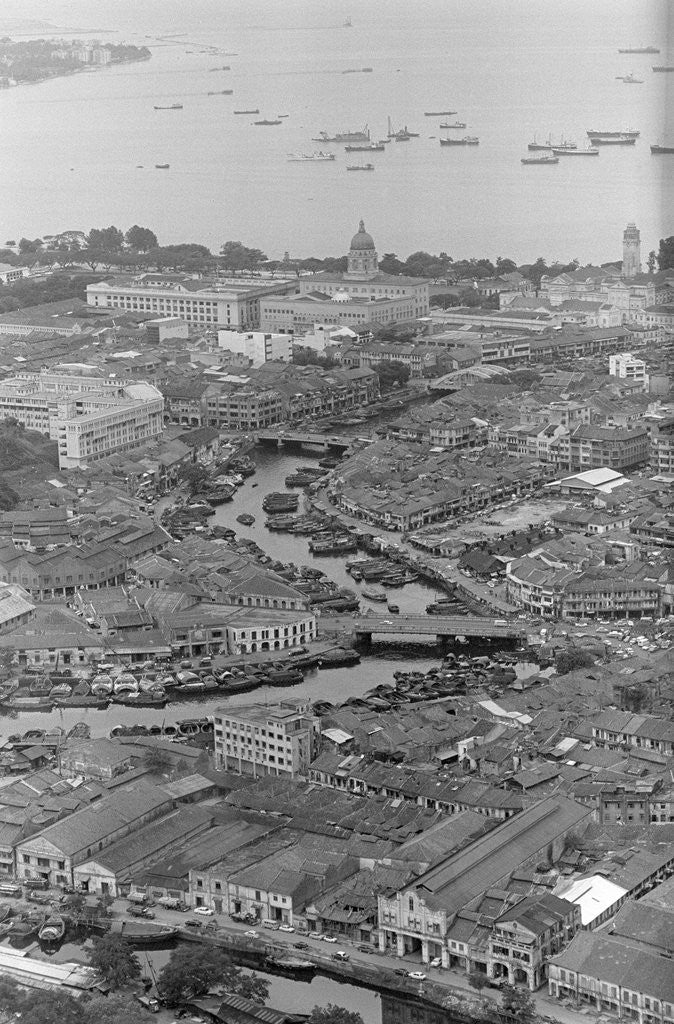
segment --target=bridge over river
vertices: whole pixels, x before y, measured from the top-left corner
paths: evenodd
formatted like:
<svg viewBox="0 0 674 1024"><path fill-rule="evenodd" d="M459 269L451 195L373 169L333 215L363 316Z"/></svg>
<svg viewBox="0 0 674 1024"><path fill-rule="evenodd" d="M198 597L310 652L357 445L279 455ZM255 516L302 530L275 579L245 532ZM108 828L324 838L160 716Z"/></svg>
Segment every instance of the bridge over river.
<svg viewBox="0 0 674 1024"><path fill-rule="evenodd" d="M386 618L377 616L364 616L354 619L353 630L356 642L367 645L372 641L373 635L380 639L388 638L393 639L419 637L427 638L433 642L448 642L459 636L478 639L523 641L527 638L527 623L479 616L452 616L424 615L414 616L393 614Z"/></svg>
<svg viewBox="0 0 674 1024"><path fill-rule="evenodd" d="M257 443L272 445L310 445L326 451L332 450L342 452L350 447L357 439L353 436L342 436L334 435L328 436L324 434L307 431L294 431L278 429L269 431L261 431L257 433ZM359 439L365 441L370 439Z"/></svg>

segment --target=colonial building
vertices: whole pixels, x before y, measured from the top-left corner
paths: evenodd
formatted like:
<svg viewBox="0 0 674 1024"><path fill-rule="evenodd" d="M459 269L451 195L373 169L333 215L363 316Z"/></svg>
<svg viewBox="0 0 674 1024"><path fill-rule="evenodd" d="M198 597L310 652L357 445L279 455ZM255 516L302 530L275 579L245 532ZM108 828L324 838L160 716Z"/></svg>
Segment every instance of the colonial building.
<svg viewBox="0 0 674 1024"><path fill-rule="evenodd" d="M358 232L352 238L347 263L347 270L343 273L324 272L299 278L299 295L271 296L261 301L260 308L261 326L263 330L302 334L318 322L328 325L335 324L358 327L371 323L384 324L412 320L426 315L429 310L429 282L425 279L386 274L380 271L374 242L361 219Z"/></svg>

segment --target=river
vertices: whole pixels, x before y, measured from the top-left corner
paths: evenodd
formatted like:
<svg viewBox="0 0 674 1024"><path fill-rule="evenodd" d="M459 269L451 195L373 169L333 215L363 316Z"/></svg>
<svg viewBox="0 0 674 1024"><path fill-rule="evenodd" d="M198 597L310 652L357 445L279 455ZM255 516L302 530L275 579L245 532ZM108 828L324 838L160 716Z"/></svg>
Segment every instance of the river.
<svg viewBox="0 0 674 1024"><path fill-rule="evenodd" d="M231 503L220 506L210 522L230 526L242 537L249 537L275 559L320 567L330 578L360 594L363 608L382 609L362 596L362 585L356 584L346 571L346 557L314 557L308 549L308 537L268 531L265 526L266 516L261 507L265 493L285 490L284 479L297 466L316 463L317 456L311 457L298 452L288 453L282 449L258 447L252 454L257 466L257 474L246 479ZM393 672L413 662L415 670L426 671L440 662L426 647L401 652L379 653L363 658L359 666L309 671L301 684L290 687L263 687L253 692L234 695L226 699L229 706L260 702L276 702L287 697L305 697L313 701L326 700L335 703L366 692L380 683L392 681ZM0 719L0 737L20 731L61 727L67 731L78 721L86 722L93 736L107 735L116 724L157 724L158 718L169 724L183 718L207 716L225 702L220 694L206 700L194 697L170 702L161 712L112 705L104 711L85 709L54 709L50 712L12 714ZM394 598L402 613L421 613L437 593L434 589L419 582L395 589ZM236 516L245 511L257 518L251 528L236 523ZM538 667L524 663L518 669L525 676ZM347 631L351 621L351 615L342 616Z"/></svg>
<svg viewBox="0 0 674 1024"><path fill-rule="evenodd" d="M633 219L641 230L643 258L674 226L674 178L669 157L651 157L648 144L673 140L672 76L651 73L651 55L620 56L618 48L655 43L666 57L669 0L480 0L369 1L223 0L1 0L0 33L12 35L18 20L47 19L37 34L131 42L151 47L152 60L5 90L0 95L3 141L0 162L0 194L10 198L3 215L4 238L31 237L92 226L145 224L156 232L162 245L193 240L217 250L229 238L264 249L270 257L342 255L361 215L382 252L445 251L455 258L504 255L527 263L538 258L600 262L618 258L624 224ZM619 130L631 125L642 132L636 146L605 147L597 159L564 160L552 167L522 166L529 140L564 137L584 146L587 128ZM347 154L335 144L333 162L289 163L288 156L325 148L316 135L370 126L374 140L385 137L389 115L397 129L405 125L420 136L372 154ZM440 147L440 117L424 117L424 111L454 110L481 143L471 147ZM253 116L234 116L235 109L258 109L263 120L288 115L271 127L253 126ZM371 174L346 173L362 157L376 166ZM643 84L627 85L615 78L632 72ZM228 87L234 95L207 95ZM367 66L372 73L343 74ZM180 110L154 110L177 102Z"/></svg>

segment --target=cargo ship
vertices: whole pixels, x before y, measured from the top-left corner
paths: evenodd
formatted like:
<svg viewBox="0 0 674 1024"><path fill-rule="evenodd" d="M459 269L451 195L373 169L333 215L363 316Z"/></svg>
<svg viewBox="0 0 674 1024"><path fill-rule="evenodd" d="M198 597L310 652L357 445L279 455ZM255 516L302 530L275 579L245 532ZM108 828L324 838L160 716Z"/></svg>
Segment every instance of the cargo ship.
<svg viewBox="0 0 674 1024"><path fill-rule="evenodd" d="M451 116L455 115L458 111L450 110L443 111L425 111L423 116L430 117Z"/></svg>
<svg viewBox="0 0 674 1024"><path fill-rule="evenodd" d="M650 146L651 154L670 154L674 153L674 145L663 145L655 144Z"/></svg>
<svg viewBox="0 0 674 1024"><path fill-rule="evenodd" d="M552 145L551 136L549 136L547 142L543 143L538 143L535 134L533 141L528 144L528 150L533 151L552 151Z"/></svg>
<svg viewBox="0 0 674 1024"><path fill-rule="evenodd" d="M559 157L549 153L544 155L531 157L525 157L521 158L521 163L529 165L530 164L536 165L557 164L559 163Z"/></svg>
<svg viewBox="0 0 674 1024"><path fill-rule="evenodd" d="M183 109L183 105L180 103L175 103L170 105L164 106L158 105L154 105L154 110L179 110Z"/></svg>
<svg viewBox="0 0 674 1024"><path fill-rule="evenodd" d="M344 148L346 152L365 152L384 151L385 147L383 143L372 143L360 145L348 145Z"/></svg>
<svg viewBox="0 0 674 1024"><path fill-rule="evenodd" d="M254 125L263 126L272 126L281 124L283 122L279 119L263 119L253 122Z"/></svg>
<svg viewBox="0 0 674 1024"><path fill-rule="evenodd" d="M617 53L624 54L656 54L660 53L660 49L653 46L648 46L644 47L619 48Z"/></svg>
<svg viewBox="0 0 674 1024"><path fill-rule="evenodd" d="M572 149L561 147L553 147L552 153L556 156L599 156L599 149L589 145L586 149Z"/></svg>
<svg viewBox="0 0 674 1024"><path fill-rule="evenodd" d="M372 171L375 169L374 164L370 163L359 165L355 165L347 166L346 171Z"/></svg>
<svg viewBox="0 0 674 1024"><path fill-rule="evenodd" d="M233 89L226 89L224 90L210 91L206 94L210 96L219 95L233 95Z"/></svg>
<svg viewBox="0 0 674 1024"><path fill-rule="evenodd" d="M479 138L474 136L466 136L460 139L455 138L440 139L440 146L474 146L479 145Z"/></svg>
<svg viewBox="0 0 674 1024"><path fill-rule="evenodd" d="M652 71L658 73L674 72L674 65L661 65L657 66L652 66Z"/></svg>
<svg viewBox="0 0 674 1024"><path fill-rule="evenodd" d="M256 115L260 113L259 107L254 109L246 110L235 110L232 112L236 115Z"/></svg>
<svg viewBox="0 0 674 1024"><path fill-rule="evenodd" d="M467 122L457 122L452 123L442 123L438 126L442 129L467 129Z"/></svg>
<svg viewBox="0 0 674 1024"><path fill-rule="evenodd" d="M608 136L600 135L589 135L589 139L593 146L602 145L635 145L636 141L636 136L626 134L624 135L612 135Z"/></svg>
<svg viewBox="0 0 674 1024"><path fill-rule="evenodd" d="M288 158L288 162L316 162L335 161L335 153L327 153L322 151L318 151L311 154L291 154Z"/></svg>
<svg viewBox="0 0 674 1024"><path fill-rule="evenodd" d="M590 129L585 131L588 137L599 137L603 138L624 137L628 136L636 139L640 135L640 131L628 127L622 130L615 130L607 131Z"/></svg>
<svg viewBox="0 0 674 1024"><path fill-rule="evenodd" d="M334 136L330 137L325 131L321 131L318 138L311 139L313 141L327 143L349 143L370 142L370 134L368 126L366 124L361 130L341 132L337 132Z"/></svg>

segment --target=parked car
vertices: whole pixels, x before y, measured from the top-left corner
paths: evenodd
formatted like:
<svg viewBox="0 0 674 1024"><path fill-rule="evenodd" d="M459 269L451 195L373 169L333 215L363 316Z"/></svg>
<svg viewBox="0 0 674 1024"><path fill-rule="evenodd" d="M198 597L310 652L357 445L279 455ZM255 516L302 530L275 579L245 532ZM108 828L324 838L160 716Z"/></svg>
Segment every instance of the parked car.
<svg viewBox="0 0 674 1024"><path fill-rule="evenodd" d="M282 932L291 933L295 933L295 928L288 924L281 924L278 930Z"/></svg>
<svg viewBox="0 0 674 1024"><path fill-rule="evenodd" d="M324 935L323 937L323 941L330 943L337 943L337 938L333 936L329 935Z"/></svg>
<svg viewBox="0 0 674 1024"><path fill-rule="evenodd" d="M408 971L407 974L408 977L413 980L422 981L426 980L426 976L423 972L419 971Z"/></svg>
<svg viewBox="0 0 674 1024"><path fill-rule="evenodd" d="M199 929L202 925L202 921L191 919L185 920L185 925L190 928Z"/></svg>
<svg viewBox="0 0 674 1024"><path fill-rule="evenodd" d="M333 953L331 958L333 961L348 962L350 958L349 952L339 950Z"/></svg>
<svg viewBox="0 0 674 1024"><path fill-rule="evenodd" d="M429 965L432 968L440 968L442 965L442 960L440 957L436 957L430 960Z"/></svg>
<svg viewBox="0 0 674 1024"><path fill-rule="evenodd" d="M305 942L300 941L293 944L293 948L300 950L306 950L310 948L308 944Z"/></svg>
<svg viewBox="0 0 674 1024"><path fill-rule="evenodd" d="M357 950L362 953L366 953L369 954L375 952L374 946L362 944L357 947Z"/></svg>
<svg viewBox="0 0 674 1024"><path fill-rule="evenodd" d="M209 917L214 915L213 909L204 906L201 906L193 908L193 913L198 914L202 916L207 916Z"/></svg>
<svg viewBox="0 0 674 1024"><path fill-rule="evenodd" d="M259 933L255 930L252 929L245 932L245 936L252 938L257 938L259 937Z"/></svg>

